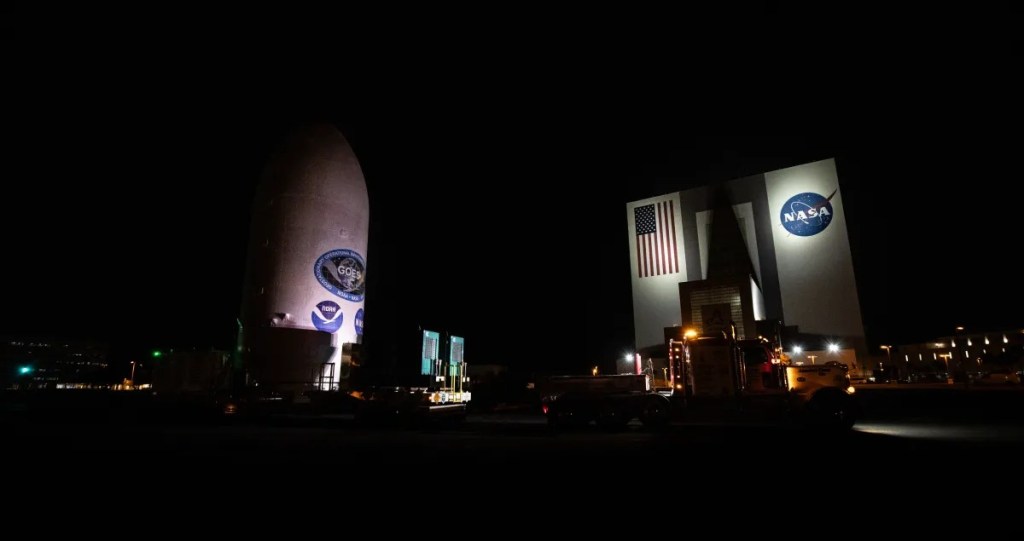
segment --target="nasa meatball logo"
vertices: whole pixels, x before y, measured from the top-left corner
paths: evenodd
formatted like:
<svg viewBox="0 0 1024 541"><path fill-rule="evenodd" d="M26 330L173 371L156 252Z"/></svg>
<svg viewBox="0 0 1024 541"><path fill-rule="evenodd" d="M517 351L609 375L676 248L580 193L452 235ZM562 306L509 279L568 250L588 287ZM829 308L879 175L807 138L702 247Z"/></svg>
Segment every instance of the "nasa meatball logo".
<svg viewBox="0 0 1024 541"><path fill-rule="evenodd" d="M316 309L312 313L312 323L318 330L329 333L333 333L340 329L343 321L343 314L340 306L336 303L332 301L324 301L316 305Z"/></svg>
<svg viewBox="0 0 1024 541"><path fill-rule="evenodd" d="M363 310L361 307L356 313L354 322L355 330L357 335L363 335Z"/></svg>
<svg viewBox="0 0 1024 541"><path fill-rule="evenodd" d="M315 275L319 283L329 291L335 295L349 301L358 302L364 300L365 282L365 266L364 259L354 251L346 249L337 249L326 253L319 257L315 264Z"/></svg>
<svg viewBox="0 0 1024 541"><path fill-rule="evenodd" d="M784 204L780 216L783 227L791 234L804 237L813 236L823 231L831 222L833 214L833 208L830 201L839 190L835 190L827 197L811 192L805 192L793 196Z"/></svg>

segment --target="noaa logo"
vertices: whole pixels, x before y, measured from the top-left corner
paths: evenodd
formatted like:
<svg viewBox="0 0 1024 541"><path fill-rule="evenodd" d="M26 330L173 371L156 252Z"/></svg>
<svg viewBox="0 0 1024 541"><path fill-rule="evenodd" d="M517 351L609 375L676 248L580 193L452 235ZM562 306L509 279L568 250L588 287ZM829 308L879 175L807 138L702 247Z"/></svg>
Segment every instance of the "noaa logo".
<svg viewBox="0 0 1024 541"><path fill-rule="evenodd" d="M783 206L780 218L783 226L788 232L794 235L806 237L815 235L823 231L831 222L833 214L833 208L830 202L831 198L839 191L835 190L827 198L819 194L811 192L805 192L792 196Z"/></svg>
<svg viewBox="0 0 1024 541"><path fill-rule="evenodd" d="M312 312L311 316L314 327L321 331L329 333L334 333L340 329L343 321L343 314L340 306L336 303L332 301L323 301L316 305L316 309Z"/></svg>
<svg viewBox="0 0 1024 541"><path fill-rule="evenodd" d="M320 256L315 263L314 270L316 278L320 284L333 294L346 300L358 303L364 299L365 285L365 261L357 252L346 249L337 249L326 253Z"/></svg>
<svg viewBox="0 0 1024 541"><path fill-rule="evenodd" d="M357 335L363 335L363 310L361 307L356 313L354 322L355 330Z"/></svg>

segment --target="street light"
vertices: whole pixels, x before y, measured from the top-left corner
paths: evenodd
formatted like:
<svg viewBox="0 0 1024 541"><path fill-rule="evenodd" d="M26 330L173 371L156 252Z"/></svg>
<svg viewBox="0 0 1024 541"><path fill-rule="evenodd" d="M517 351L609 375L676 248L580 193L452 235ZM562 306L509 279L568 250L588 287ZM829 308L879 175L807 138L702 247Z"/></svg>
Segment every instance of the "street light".
<svg viewBox="0 0 1024 541"><path fill-rule="evenodd" d="M136 362L135 361L131 361L132 368L131 372L130 383L131 381L131 385L134 389L134 375L136 366Z"/></svg>
<svg viewBox="0 0 1024 541"><path fill-rule="evenodd" d="M953 380L949 372L949 361L952 357L952 353L946 353L938 355L944 358L946 367L947 380L947 384L953 384Z"/></svg>
<svg viewBox="0 0 1024 541"><path fill-rule="evenodd" d="M963 376L965 385L969 384L970 379L965 361L958 359L957 368L963 371ZM960 336L964 339L965 327L957 325L954 329L954 336ZM969 358L970 346L970 340L968 336L966 339L962 341L962 343L966 342L967 346L964 350L964 357L965 359ZM952 384L954 383L954 379L948 368L948 358L947 361L947 383ZM953 357L952 352L950 352L950 358Z"/></svg>
<svg viewBox="0 0 1024 541"><path fill-rule="evenodd" d="M887 362L889 362L890 366L892 365L891 358L891 350L892 346L890 345L881 345L880 348L886 350L887 352Z"/></svg>
<svg viewBox="0 0 1024 541"><path fill-rule="evenodd" d="M891 353L892 345L880 345L880 348L887 351L887 362L889 362L891 370L893 367L891 357ZM899 381L898 376L898 369L897 372L897 382ZM908 369L908 381L909 379L909 367ZM909 360L908 362L908 368L909 366Z"/></svg>

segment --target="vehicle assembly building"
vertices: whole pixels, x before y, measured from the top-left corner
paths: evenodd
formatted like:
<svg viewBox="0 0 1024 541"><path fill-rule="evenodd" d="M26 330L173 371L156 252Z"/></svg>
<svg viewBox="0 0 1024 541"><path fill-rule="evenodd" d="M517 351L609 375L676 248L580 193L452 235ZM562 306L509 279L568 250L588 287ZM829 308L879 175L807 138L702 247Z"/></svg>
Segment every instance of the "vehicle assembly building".
<svg viewBox="0 0 1024 541"><path fill-rule="evenodd" d="M711 333L727 329L730 322L736 322L738 338L757 338L758 321L780 321L795 334L863 352L866 348L841 192L833 158L627 203L636 349L663 345L672 328L695 328L698 332ZM809 342L805 348L824 350Z"/></svg>

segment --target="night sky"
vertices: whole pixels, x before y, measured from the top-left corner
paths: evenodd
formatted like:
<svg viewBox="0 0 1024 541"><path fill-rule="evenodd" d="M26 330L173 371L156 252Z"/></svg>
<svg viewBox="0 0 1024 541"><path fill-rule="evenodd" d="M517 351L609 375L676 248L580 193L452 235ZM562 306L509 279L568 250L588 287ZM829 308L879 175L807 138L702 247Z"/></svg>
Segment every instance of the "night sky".
<svg viewBox="0 0 1024 541"><path fill-rule="evenodd" d="M953 89L920 85L928 94L877 89L866 99L859 84L848 97L803 86L783 100L737 104L743 93L693 100L594 86L590 79L517 65L515 84L497 70L480 73L441 72L428 79L391 74L383 94L337 81L309 92L268 90L255 77L236 82L210 59L194 69L178 64L172 72L123 70L120 63L86 68L85 54L72 53L57 66L23 58L10 69L20 77L3 126L2 240L4 246L0 333L95 338L110 342L115 361L123 362L153 347L231 347L240 303L251 197L269 153L291 127L308 120L332 121L347 136L363 166L371 201L366 333L371 359L403 354L391 347L419 333L418 326L464 335L468 362L572 370L611 361L632 347L632 316L625 204L631 200L835 156L850 230L863 315L870 344L907 342L949 333L956 324L976 330L1024 326L1019 198L1022 180L1019 91L996 79L976 79Z"/></svg>

